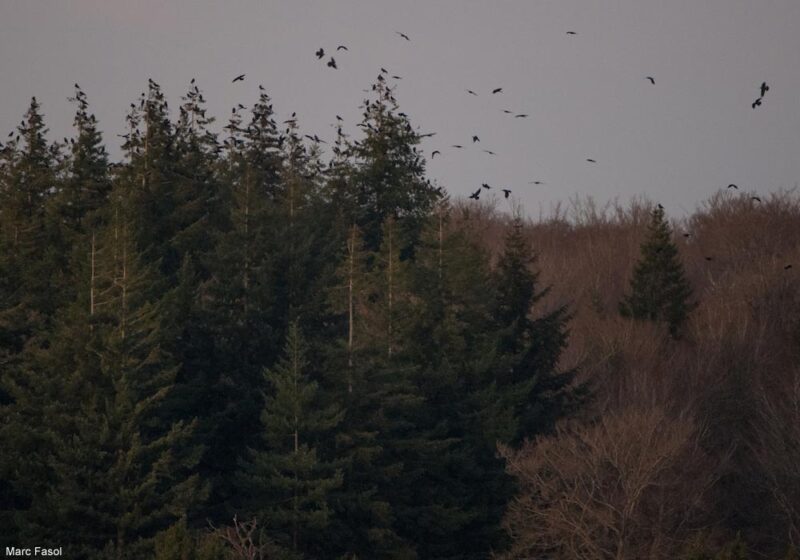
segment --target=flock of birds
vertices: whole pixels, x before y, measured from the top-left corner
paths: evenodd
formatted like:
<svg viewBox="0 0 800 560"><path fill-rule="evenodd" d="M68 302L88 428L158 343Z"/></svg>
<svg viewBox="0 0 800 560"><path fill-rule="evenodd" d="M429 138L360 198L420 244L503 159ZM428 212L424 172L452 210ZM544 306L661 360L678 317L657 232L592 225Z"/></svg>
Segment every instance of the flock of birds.
<svg viewBox="0 0 800 560"><path fill-rule="evenodd" d="M760 95L751 105L753 109L762 105L762 100L771 87L763 81L759 88ZM493 188L490 184L483 182L478 189L471 193L468 198L472 200L479 200L482 192ZM528 118L528 113L517 113L507 109L502 109L503 113L519 119ZM326 50L320 46L314 54L319 61L326 58ZM329 69L339 69L333 56L330 56L326 64ZM507 187L498 189L503 193L505 199L509 199L513 191ZM503 87L495 87L490 90L490 95L503 94ZM399 31L395 31L396 35L408 42L412 41L408 35ZM316 135L312 136L306 135L308 139L318 143L325 143ZM335 52L349 51L347 45L337 45ZM480 137L476 134L472 134L471 144L481 143ZM384 82L384 74L388 75L388 71L382 67L378 80ZM442 154L441 150L436 149L431 152L431 160ZM466 93L472 96L480 96L474 89L465 89ZM533 185L545 185L543 180L534 180L527 183ZM245 73L233 78L233 82L245 80ZM656 82L654 76L644 76L654 87ZM451 144L451 148L460 150L466 147L462 144ZM759 203L763 201L758 196L751 196L749 200ZM482 148L483 152L491 156L497 155L491 150ZM597 164L597 160L593 158L586 158L586 163ZM738 185L731 183L726 189L738 190ZM574 31L566 31L567 35L574 36L578 33ZM792 264L787 264L783 267L786 271L792 268ZM426 137L435 135L435 133L427 133L419 137ZM692 236L687 232L682 234L686 239ZM715 260L710 256L706 256L704 260L709 261ZM393 75L392 78L399 80L400 76ZM663 206L658 203L657 208L663 210ZM337 115L337 120L342 121L341 117Z"/></svg>

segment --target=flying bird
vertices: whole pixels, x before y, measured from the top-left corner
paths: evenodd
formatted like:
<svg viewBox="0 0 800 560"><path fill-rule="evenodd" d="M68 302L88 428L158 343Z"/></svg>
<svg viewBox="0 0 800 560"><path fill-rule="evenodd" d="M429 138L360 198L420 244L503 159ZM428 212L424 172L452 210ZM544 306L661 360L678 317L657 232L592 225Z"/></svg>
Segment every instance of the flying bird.
<svg viewBox="0 0 800 560"><path fill-rule="evenodd" d="M243 74L236 76L232 81L232 83L234 83L238 81L243 81L246 75L247 74Z"/></svg>
<svg viewBox="0 0 800 560"><path fill-rule="evenodd" d="M394 32L403 38L408 41L410 41L410 38L405 34L401 32L398 31Z"/></svg>
<svg viewBox="0 0 800 560"><path fill-rule="evenodd" d="M762 104L762 99L763 98L759 97L751 104L751 106L754 110L757 106L761 106Z"/></svg>
<svg viewBox="0 0 800 560"><path fill-rule="evenodd" d="M460 149L464 147L461 145L452 145L452 147Z"/></svg>
<svg viewBox="0 0 800 560"><path fill-rule="evenodd" d="M479 200L479 197L481 190L479 189L473 193L469 196L470 199Z"/></svg>
<svg viewBox="0 0 800 560"><path fill-rule="evenodd" d="M438 154L440 154L440 151L438 150L434 150L431 155L431 159L435 159L433 158Z"/></svg>
<svg viewBox="0 0 800 560"><path fill-rule="evenodd" d="M527 118L528 116L528 114L517 114L516 113L515 118Z"/></svg>
<svg viewBox="0 0 800 560"><path fill-rule="evenodd" d="M325 55L324 49L321 46L315 53L315 54L318 59L322 59Z"/></svg>
<svg viewBox="0 0 800 560"><path fill-rule="evenodd" d="M500 87L492 90L492 94L502 93L501 92L503 91L502 87Z"/></svg>
<svg viewBox="0 0 800 560"><path fill-rule="evenodd" d="M509 110L506 109L502 110L503 113L508 114L514 114L512 113L514 112Z"/></svg>
<svg viewBox="0 0 800 560"><path fill-rule="evenodd" d="M495 153L489 150L484 149L483 151L488 154L491 155L496 155Z"/></svg>
<svg viewBox="0 0 800 560"><path fill-rule="evenodd" d="M477 135L473 135L472 138L473 143L478 142L480 142L480 140L478 136Z"/></svg>
<svg viewBox="0 0 800 560"><path fill-rule="evenodd" d="M328 67L335 69L337 69L337 67L335 59L332 57L331 57L327 64Z"/></svg>
<svg viewBox="0 0 800 560"><path fill-rule="evenodd" d="M469 89L467 89L466 92L474 96L475 96L479 95L473 91Z"/></svg>
<svg viewBox="0 0 800 560"><path fill-rule="evenodd" d="M652 85L655 85L655 81L653 77L649 76L647 76L646 79L650 81Z"/></svg>
<svg viewBox="0 0 800 560"><path fill-rule="evenodd" d="M592 163L597 163L596 160L589 158L587 158L586 161Z"/></svg>
<svg viewBox="0 0 800 560"><path fill-rule="evenodd" d="M727 189L733 189L738 190L738 186L734 184L729 184L727 187Z"/></svg>
<svg viewBox="0 0 800 560"><path fill-rule="evenodd" d="M757 196L753 196L752 195L751 200L758 202L762 202L762 200Z"/></svg>
<svg viewBox="0 0 800 560"><path fill-rule="evenodd" d="M578 34L574 31L567 31L566 34L569 35L576 35Z"/></svg>
<svg viewBox="0 0 800 560"><path fill-rule="evenodd" d="M508 199L512 191L509 189L502 189L505 198Z"/></svg>
<svg viewBox="0 0 800 560"><path fill-rule="evenodd" d="M769 89L770 89L766 82L762 82L761 86L760 87L761 96L762 98Z"/></svg>
<svg viewBox="0 0 800 560"><path fill-rule="evenodd" d="M485 183L482 183L481 187L488 190L492 188L489 184Z"/></svg>
<svg viewBox="0 0 800 560"><path fill-rule="evenodd" d="M544 182L539 180L535 180L537 181L533 181L529 182L529 184L540 185L544 184Z"/></svg>
<svg viewBox="0 0 800 560"><path fill-rule="evenodd" d="M335 49L338 51L342 50L349 51L348 47L344 45L340 45Z"/></svg>

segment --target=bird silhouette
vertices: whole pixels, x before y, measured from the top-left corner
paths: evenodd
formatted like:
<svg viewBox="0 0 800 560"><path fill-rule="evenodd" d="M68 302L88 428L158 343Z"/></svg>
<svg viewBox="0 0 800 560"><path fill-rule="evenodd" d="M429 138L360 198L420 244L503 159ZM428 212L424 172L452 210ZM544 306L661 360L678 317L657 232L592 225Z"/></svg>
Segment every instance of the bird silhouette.
<svg viewBox="0 0 800 560"><path fill-rule="evenodd" d="M434 150L431 155L431 160L432 158L433 160L436 155L442 153L438 150Z"/></svg>
<svg viewBox="0 0 800 560"><path fill-rule="evenodd" d="M759 97L751 104L751 106L754 110L757 106L761 106L762 104L762 99L763 98Z"/></svg>
<svg viewBox="0 0 800 560"><path fill-rule="evenodd" d="M331 57L327 64L328 67L335 69L337 69L337 67L335 59L332 57Z"/></svg>
<svg viewBox="0 0 800 560"><path fill-rule="evenodd" d="M491 155L496 155L495 153L489 150L484 149L483 151L488 154Z"/></svg>
<svg viewBox="0 0 800 560"><path fill-rule="evenodd" d="M343 121L342 117L337 114L336 117L335 115L337 121Z"/></svg>
<svg viewBox="0 0 800 560"><path fill-rule="evenodd" d="M517 114L516 113L515 118L527 118L528 116L528 114Z"/></svg>
<svg viewBox="0 0 800 560"><path fill-rule="evenodd" d="M473 91L469 89L467 89L466 92L474 96L475 96L479 95Z"/></svg>
<svg viewBox="0 0 800 560"><path fill-rule="evenodd" d="M349 51L348 47L344 45L340 45L335 49L338 51L342 50Z"/></svg>
<svg viewBox="0 0 800 560"><path fill-rule="evenodd" d="M587 158L586 161L592 163L597 163L596 160L589 158Z"/></svg>
<svg viewBox="0 0 800 560"><path fill-rule="evenodd" d="M576 35L578 34L574 31L567 31L566 34L569 35Z"/></svg>
<svg viewBox="0 0 800 560"><path fill-rule="evenodd" d="M452 145L452 147L460 149L464 147L461 145Z"/></svg>
<svg viewBox="0 0 800 560"><path fill-rule="evenodd" d="M238 81L243 81L246 75L247 74L243 74L236 76L232 81L232 83L234 83Z"/></svg>
<svg viewBox="0 0 800 560"><path fill-rule="evenodd" d="M394 32L403 38L408 41L410 41L410 38L405 34L401 32L398 31Z"/></svg>
<svg viewBox="0 0 800 560"><path fill-rule="evenodd" d="M532 181L528 183L531 184L536 185L540 185L544 184L544 182L539 180L535 180L537 181Z"/></svg>
<svg viewBox="0 0 800 560"><path fill-rule="evenodd" d="M652 85L655 85L655 81L653 77L649 76L647 76L646 79L650 81Z"/></svg>
<svg viewBox="0 0 800 560"><path fill-rule="evenodd" d="M763 201L757 196L752 196L751 199L752 201L761 202Z"/></svg>
<svg viewBox="0 0 800 560"><path fill-rule="evenodd" d="M325 52L323 48L321 46L315 53L315 54L318 59L322 59L325 55Z"/></svg>
<svg viewBox="0 0 800 560"><path fill-rule="evenodd" d="M734 184L729 184L727 187L727 189L733 189L738 190L738 186Z"/></svg>
<svg viewBox="0 0 800 560"><path fill-rule="evenodd" d="M480 192L481 192L480 187L478 190L473 193L469 196L470 199L479 200Z"/></svg>
<svg viewBox="0 0 800 560"><path fill-rule="evenodd" d="M506 114L513 114L513 111L507 110L508 109L503 109L502 112Z"/></svg>
<svg viewBox="0 0 800 560"><path fill-rule="evenodd" d="M472 138L473 143L478 142L480 142L480 140L478 136L477 135L473 135Z"/></svg>
<svg viewBox="0 0 800 560"><path fill-rule="evenodd" d="M500 87L492 90L492 94L502 93L501 92L503 91L502 87Z"/></svg>
<svg viewBox="0 0 800 560"><path fill-rule="evenodd" d="M504 194L504 198L508 199L512 191L509 189L502 189L502 191Z"/></svg>
<svg viewBox="0 0 800 560"><path fill-rule="evenodd" d="M766 82L762 82L761 86L760 87L761 96L762 98L769 89L770 89Z"/></svg>
<svg viewBox="0 0 800 560"><path fill-rule="evenodd" d="M483 183L482 182L481 187L488 190L492 188L489 184L485 183Z"/></svg>

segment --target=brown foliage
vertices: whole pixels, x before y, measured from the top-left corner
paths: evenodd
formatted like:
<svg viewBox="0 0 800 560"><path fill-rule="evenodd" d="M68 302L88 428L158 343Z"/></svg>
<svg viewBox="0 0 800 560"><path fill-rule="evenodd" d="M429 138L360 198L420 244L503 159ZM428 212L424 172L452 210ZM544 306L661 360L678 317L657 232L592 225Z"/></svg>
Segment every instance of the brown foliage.
<svg viewBox="0 0 800 560"><path fill-rule="evenodd" d="M583 411L584 430L599 437L613 420L625 417L632 410L660 410L678 436L687 417L704 428L691 448L717 466L712 478L719 481L708 495L715 525L733 535L739 530L756 552L778 557L786 548L787 540L797 543L800 538L800 431L800 243L800 196L791 191L762 196L761 204L746 194L719 193L706 202L691 216L673 223L675 239L698 306L691 314L685 340L671 341L661 326L620 318L617 307L627 286L644 235L651 205L645 200L635 200L626 207L614 202L601 208L593 200L572 200L569 208L556 207L551 214L527 225L531 242L537 252L541 283L553 286L537 313L567 303L572 314L569 345L562 357L562 367L579 367L579 381L590 383L595 397L592 406ZM485 207L476 212L481 237L490 251L497 253L507 220ZM558 447L560 437L573 441L581 432L561 430L554 441L540 445ZM619 445L633 450L640 442L632 432Z"/></svg>

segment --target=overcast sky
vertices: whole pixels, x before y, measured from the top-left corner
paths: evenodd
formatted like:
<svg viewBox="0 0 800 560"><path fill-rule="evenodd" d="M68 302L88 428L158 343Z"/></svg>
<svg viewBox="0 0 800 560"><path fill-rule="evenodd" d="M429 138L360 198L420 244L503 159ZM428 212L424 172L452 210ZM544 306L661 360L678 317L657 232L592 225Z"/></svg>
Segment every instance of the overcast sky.
<svg viewBox="0 0 800 560"><path fill-rule="evenodd" d="M161 84L173 108L194 77L208 99L210 111L224 121L235 103L251 105L263 83L280 118L296 110L302 131L332 140L336 113L345 118L347 129L358 137L359 106L381 66L402 77L395 92L401 107L422 132L438 132L422 144L427 157L434 148L443 152L427 165L430 177L456 195L465 195L483 182L510 188L532 215L574 195L592 195L599 201L643 195L663 203L676 217L694 209L699 202L730 183L763 194L800 183L800 0L415 0L312 1L84 0L60 1L0 0L0 139L18 123L34 94L42 102L52 139L71 134L73 82L80 83L101 123L111 153L117 155L126 109L152 78ZM341 43L350 49L334 54L340 69L334 71L313 56L320 46L330 53ZM771 88L758 109L750 109L765 79ZM530 116L517 119L503 113L503 108ZM240 72L248 74L244 82L230 83ZM407 33L410 43L394 32ZM473 133L482 141L472 145Z"/></svg>

